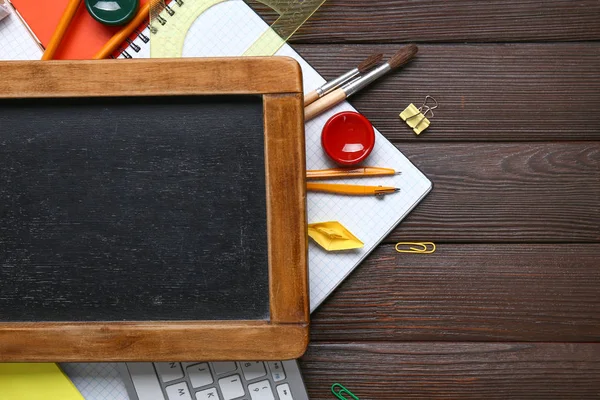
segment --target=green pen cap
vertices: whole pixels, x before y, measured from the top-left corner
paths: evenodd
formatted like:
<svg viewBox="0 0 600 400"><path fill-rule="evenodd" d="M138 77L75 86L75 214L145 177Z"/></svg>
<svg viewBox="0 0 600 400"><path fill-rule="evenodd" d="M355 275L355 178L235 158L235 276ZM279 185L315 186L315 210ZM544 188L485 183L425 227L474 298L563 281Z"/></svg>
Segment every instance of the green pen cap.
<svg viewBox="0 0 600 400"><path fill-rule="evenodd" d="M139 7L139 0L85 0L86 7L91 16L99 22L103 24L112 26L123 25L129 22L136 14Z"/></svg>

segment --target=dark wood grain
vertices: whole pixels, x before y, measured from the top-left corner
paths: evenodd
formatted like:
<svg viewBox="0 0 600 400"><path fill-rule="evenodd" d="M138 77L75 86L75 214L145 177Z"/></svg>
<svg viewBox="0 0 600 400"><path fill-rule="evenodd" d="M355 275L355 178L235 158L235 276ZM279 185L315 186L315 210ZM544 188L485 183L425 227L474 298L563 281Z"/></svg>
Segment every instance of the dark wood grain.
<svg viewBox="0 0 600 400"><path fill-rule="evenodd" d="M449 245L440 245L434 254L398 254L392 245L380 246L313 315L312 335L313 341L397 341L426 340L449 341L461 340L476 341L598 341L600 337L600 293L599 244L527 245L486 244L482 245Z"/></svg>
<svg viewBox="0 0 600 400"><path fill-rule="evenodd" d="M545 140L600 140L600 113L596 112L600 103L600 43L575 43L571 44L500 44L478 45L421 45L417 58L399 71L391 74L349 99L385 136L394 141L478 141L501 140L522 141ZM296 45L296 49L322 74L330 80L358 64L371 53L382 52L389 58L401 45ZM419 106L427 95L433 95L440 103L430 128L419 137L397 116L411 102Z"/></svg>
<svg viewBox="0 0 600 400"><path fill-rule="evenodd" d="M600 238L600 142L538 143L413 143L398 144L400 150L434 182L433 190L399 226L387 240L428 240L448 242L597 242Z"/></svg>
<svg viewBox="0 0 600 400"><path fill-rule="evenodd" d="M407 1L377 0L366 1L354 0L328 0L294 37L293 42L349 43L394 43L411 41L428 42L461 42L566 41L600 40L600 4L593 0L576 1L562 0L535 1L503 0L481 1L476 0L432 1L411 0Z"/></svg>
<svg viewBox="0 0 600 400"><path fill-rule="evenodd" d="M325 343L312 344L301 364L311 400L328 400L333 398L329 388L335 382L340 382L361 399L392 400L417 398L528 399L572 399L597 398L600 391L600 344L594 343L563 344L535 343L393 343L372 343L333 344Z"/></svg>

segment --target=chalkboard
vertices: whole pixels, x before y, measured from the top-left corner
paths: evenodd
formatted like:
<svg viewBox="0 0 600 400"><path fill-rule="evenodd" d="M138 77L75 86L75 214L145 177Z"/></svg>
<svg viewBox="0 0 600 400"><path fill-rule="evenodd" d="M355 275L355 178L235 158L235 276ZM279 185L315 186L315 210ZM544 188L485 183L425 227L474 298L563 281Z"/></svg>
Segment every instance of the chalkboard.
<svg viewBox="0 0 600 400"><path fill-rule="evenodd" d="M3 83L0 87L0 362L187 361L281 360L299 358L307 348L309 336L308 266L306 203L306 169L302 77L299 63L287 57L241 57L236 58L6 62L1 65Z"/></svg>
<svg viewBox="0 0 600 400"><path fill-rule="evenodd" d="M267 320L269 316L269 279L267 241L263 101L261 95L225 96L129 97L0 100L0 321L98 321Z"/></svg>

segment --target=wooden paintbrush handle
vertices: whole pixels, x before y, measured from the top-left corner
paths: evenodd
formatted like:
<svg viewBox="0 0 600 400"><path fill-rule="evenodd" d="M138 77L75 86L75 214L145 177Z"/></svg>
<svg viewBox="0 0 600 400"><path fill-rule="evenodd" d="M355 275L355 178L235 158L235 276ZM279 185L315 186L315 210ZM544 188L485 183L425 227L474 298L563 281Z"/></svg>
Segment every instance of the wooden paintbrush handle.
<svg viewBox="0 0 600 400"><path fill-rule="evenodd" d="M340 88L323 97L306 107L305 108L305 122L319 115L345 100L346 98L346 93Z"/></svg>
<svg viewBox="0 0 600 400"><path fill-rule="evenodd" d="M311 104L320 98L319 97L317 91L313 91L304 96L304 105L305 107Z"/></svg>

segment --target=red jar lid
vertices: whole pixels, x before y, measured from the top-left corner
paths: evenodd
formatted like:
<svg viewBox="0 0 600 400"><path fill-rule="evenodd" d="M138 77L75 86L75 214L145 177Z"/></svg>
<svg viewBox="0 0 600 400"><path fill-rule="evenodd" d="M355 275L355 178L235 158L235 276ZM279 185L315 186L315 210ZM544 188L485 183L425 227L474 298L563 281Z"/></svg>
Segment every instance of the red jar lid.
<svg viewBox="0 0 600 400"><path fill-rule="evenodd" d="M366 159L374 148L375 140L375 136L373 127L369 120L359 113L353 112L341 112L330 118L323 129L322 134L322 145L328 156L338 163L344 165L354 165L359 163Z"/></svg>

